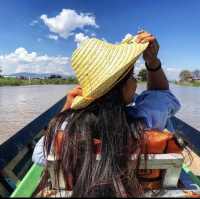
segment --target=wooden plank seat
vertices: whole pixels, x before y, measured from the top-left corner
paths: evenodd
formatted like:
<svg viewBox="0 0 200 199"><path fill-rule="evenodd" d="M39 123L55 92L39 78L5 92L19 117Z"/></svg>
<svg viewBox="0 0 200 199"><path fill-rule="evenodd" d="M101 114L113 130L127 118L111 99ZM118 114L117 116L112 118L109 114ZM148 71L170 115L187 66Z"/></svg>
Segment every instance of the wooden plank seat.
<svg viewBox="0 0 200 199"><path fill-rule="evenodd" d="M177 185L181 171L182 166L183 162L183 156L180 154L172 153L168 153L170 154L149 154L147 158L146 167L146 168L145 167L145 162L143 154L141 158L140 169L143 169L160 169L165 170L165 172L163 178L163 182L162 187L167 188L173 187L177 187Z"/></svg>
<svg viewBox="0 0 200 199"><path fill-rule="evenodd" d="M140 169L160 169L165 170L163 178L163 186L161 186L165 189L172 188L176 188L180 175L182 167L183 161L183 157L181 154L171 153L169 154L151 154L147 155L147 160L145 165L145 161L144 156L143 154L141 157ZM52 185L54 189L58 189L58 184L57 186L53 170L53 165L56 161L53 156L48 156L48 161L49 161L51 166L50 166L49 170L51 178ZM68 197L73 193L70 191L64 191L65 187L65 185L62 172L60 172L60 177L59 175L60 181L59 188L64 190L59 193L58 194L58 195L62 194L62 196L68 196ZM99 160L101 159L101 155L97 155L96 159ZM134 160L134 156L130 156L130 160Z"/></svg>

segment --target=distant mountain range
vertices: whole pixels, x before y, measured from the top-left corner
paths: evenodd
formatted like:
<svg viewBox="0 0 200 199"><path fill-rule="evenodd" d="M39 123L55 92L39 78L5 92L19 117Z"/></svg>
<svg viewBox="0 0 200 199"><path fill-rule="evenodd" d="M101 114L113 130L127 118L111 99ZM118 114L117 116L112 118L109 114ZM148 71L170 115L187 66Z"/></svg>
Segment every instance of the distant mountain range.
<svg viewBox="0 0 200 199"><path fill-rule="evenodd" d="M68 75L59 74L53 73L31 73L25 72L21 72L19 73L15 73L8 75L5 76L14 76L18 77L22 76L27 78L31 77L29 78L46 78L52 75L59 75L63 77L64 78L68 77Z"/></svg>

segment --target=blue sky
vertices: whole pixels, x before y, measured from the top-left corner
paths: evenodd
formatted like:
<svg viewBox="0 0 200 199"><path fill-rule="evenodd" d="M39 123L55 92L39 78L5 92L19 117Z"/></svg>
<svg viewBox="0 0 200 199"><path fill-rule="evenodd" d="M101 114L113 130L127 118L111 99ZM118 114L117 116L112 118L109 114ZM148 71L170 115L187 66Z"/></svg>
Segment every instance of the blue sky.
<svg viewBox="0 0 200 199"><path fill-rule="evenodd" d="M5 74L17 72L44 72L72 73L69 61L72 52L83 39L93 36L100 38L113 43L121 41L126 34L136 34L137 30L141 27L150 32L157 37L160 47L159 56L169 79L177 79L180 70L187 69L191 70L200 69L200 11L200 1L198 0L137 0L98 0L41 0L0 0L0 39L1 43L0 48L0 64ZM142 66L143 62L141 60L138 64L138 71Z"/></svg>

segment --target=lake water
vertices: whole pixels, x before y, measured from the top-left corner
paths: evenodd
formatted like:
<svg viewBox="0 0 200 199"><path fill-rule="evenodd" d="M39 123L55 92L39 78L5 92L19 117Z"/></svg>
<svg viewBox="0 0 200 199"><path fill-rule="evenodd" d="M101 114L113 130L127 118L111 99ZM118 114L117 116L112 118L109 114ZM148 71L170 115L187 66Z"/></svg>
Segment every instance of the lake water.
<svg viewBox="0 0 200 199"><path fill-rule="evenodd" d="M74 85L40 85L36 86L29 86L7 87L0 87L0 144L7 140L10 137L15 134L15 133L48 109L63 97L65 96L68 91ZM192 126L200 130L200 88L190 87L185 87L172 84L171 83L170 87L173 93L177 96L180 101L182 105L182 108L176 116ZM138 87L137 92L139 93L145 89L145 85L141 83Z"/></svg>

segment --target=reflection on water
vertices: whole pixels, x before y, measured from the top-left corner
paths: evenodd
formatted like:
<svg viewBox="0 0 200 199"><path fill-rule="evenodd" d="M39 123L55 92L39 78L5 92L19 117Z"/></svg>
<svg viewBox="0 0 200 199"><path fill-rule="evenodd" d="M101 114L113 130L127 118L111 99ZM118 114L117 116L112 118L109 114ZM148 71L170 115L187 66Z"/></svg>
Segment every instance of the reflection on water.
<svg viewBox="0 0 200 199"><path fill-rule="evenodd" d="M66 95L67 91L74 85L46 85L40 86L30 86L8 87L0 87L0 144L16 133L19 130L49 108Z"/></svg>
<svg viewBox="0 0 200 199"><path fill-rule="evenodd" d="M0 144L16 133L17 131L37 117L62 98L73 85L42 85L37 86L30 86L8 87L0 87ZM200 125L199 121L200 117L200 88L179 86L172 84L170 87L173 93L177 96L180 101L182 105L181 110L177 113L177 117L178 117L195 128L200 129ZM145 85L141 83L138 87L137 92L139 93L145 89Z"/></svg>

